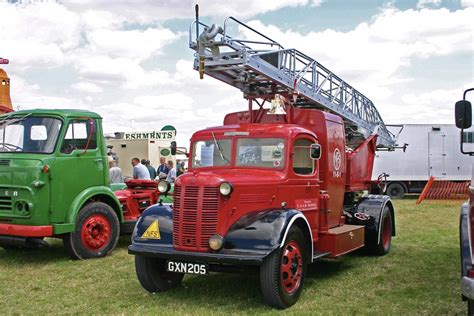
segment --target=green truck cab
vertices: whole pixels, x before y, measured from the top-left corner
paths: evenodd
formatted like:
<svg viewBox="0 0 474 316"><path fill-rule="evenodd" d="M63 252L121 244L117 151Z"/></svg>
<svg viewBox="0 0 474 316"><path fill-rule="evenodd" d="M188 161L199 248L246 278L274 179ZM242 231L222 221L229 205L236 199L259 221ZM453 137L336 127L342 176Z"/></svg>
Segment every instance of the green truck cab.
<svg viewBox="0 0 474 316"><path fill-rule="evenodd" d="M115 248L120 232L120 224L124 222L121 204L110 187L106 146L101 124L102 118L96 113L79 110L29 110L13 112L0 116L0 245L6 249L41 244L44 237L53 237L62 238L65 247L72 257L82 259L106 256Z"/></svg>

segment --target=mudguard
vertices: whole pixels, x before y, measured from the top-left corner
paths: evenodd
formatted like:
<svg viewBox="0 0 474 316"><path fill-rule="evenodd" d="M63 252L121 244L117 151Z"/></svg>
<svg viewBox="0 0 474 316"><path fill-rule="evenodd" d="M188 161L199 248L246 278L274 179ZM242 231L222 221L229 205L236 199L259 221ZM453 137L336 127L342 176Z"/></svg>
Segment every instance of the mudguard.
<svg viewBox="0 0 474 316"><path fill-rule="evenodd" d="M170 205L162 205L156 204L147 208L138 219L132 234L132 243L149 244L157 244L161 247L173 248L173 211ZM158 223L159 238L152 239L142 238L142 237L147 230L157 219Z"/></svg>
<svg viewBox="0 0 474 316"><path fill-rule="evenodd" d="M308 259L312 259L312 239L311 230L305 217L300 211L292 209L276 209L266 210L245 215L232 225L224 238L224 245L222 249L216 252L202 253L175 251L173 247L173 209L169 206L154 205L148 208L138 220L132 235L132 244L129 248L129 253L150 256L170 258L185 260L185 259L218 263L239 263L258 264L262 262L264 258L277 248L282 246L291 225L298 225L307 240ZM159 233L159 238L152 239L142 238L146 231L158 219Z"/></svg>
<svg viewBox="0 0 474 316"><path fill-rule="evenodd" d="M461 208L460 221L459 229L460 237L461 262L461 276L467 276L467 270L471 268L474 265L471 250L471 238L470 240L471 230L469 218L469 210L468 203L464 203Z"/></svg>
<svg viewBox="0 0 474 316"><path fill-rule="evenodd" d="M105 198L110 206L114 209L121 224L123 221L123 215L120 204L117 198L110 187L104 186L95 186L86 189L79 193L72 203L68 211L66 218L67 222L75 224L77 215L85 203L92 198L97 197L101 197Z"/></svg>
<svg viewBox="0 0 474 316"><path fill-rule="evenodd" d="M365 232L365 240L367 245L371 240L372 242L376 241L377 245L380 241L381 216L383 210L387 205L391 213L392 221L392 236L396 236L395 223L394 208L389 196L383 195L369 195L360 199L356 207L356 212L364 213L371 216L374 220L370 224L366 225Z"/></svg>

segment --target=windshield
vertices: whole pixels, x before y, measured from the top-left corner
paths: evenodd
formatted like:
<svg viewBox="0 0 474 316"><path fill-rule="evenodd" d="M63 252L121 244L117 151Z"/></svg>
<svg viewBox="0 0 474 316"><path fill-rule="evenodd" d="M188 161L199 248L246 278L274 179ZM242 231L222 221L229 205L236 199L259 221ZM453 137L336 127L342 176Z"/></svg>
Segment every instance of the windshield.
<svg viewBox="0 0 474 316"><path fill-rule="evenodd" d="M27 115L23 117L8 117L2 120L0 118L0 152L17 152L40 153L52 153L54 149L62 124L61 120L55 118L32 116Z"/></svg>
<svg viewBox="0 0 474 316"><path fill-rule="evenodd" d="M199 141L195 142L193 148L193 156L192 165L194 168L205 167L209 167L230 165L231 149L231 139L210 139L212 140Z"/></svg>
<svg viewBox="0 0 474 316"><path fill-rule="evenodd" d="M279 168L284 165L285 156L284 153L284 140L279 138L242 138L237 140L237 153L236 166L247 166L269 168Z"/></svg>

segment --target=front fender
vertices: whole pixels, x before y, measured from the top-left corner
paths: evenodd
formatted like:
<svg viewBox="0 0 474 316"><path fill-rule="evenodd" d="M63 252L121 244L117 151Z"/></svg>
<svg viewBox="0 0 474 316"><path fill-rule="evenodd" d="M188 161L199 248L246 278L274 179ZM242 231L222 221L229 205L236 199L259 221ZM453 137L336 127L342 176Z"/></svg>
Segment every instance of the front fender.
<svg viewBox="0 0 474 316"><path fill-rule="evenodd" d="M94 186L86 189L79 193L72 203L69 209L67 214L66 219L69 223L75 223L77 215L85 203L96 196L99 200L105 198L110 206L116 211L118 218L121 224L123 221L123 214L121 210L121 206L117 198L113 192L110 187L104 186Z"/></svg>
<svg viewBox="0 0 474 316"><path fill-rule="evenodd" d="M149 244L150 245L156 244L162 247L173 248L173 209L168 205L162 205L156 204L147 208L141 215L136 224L132 234L132 243ZM141 238L146 231L157 219L158 222L159 239L153 239Z"/></svg>
<svg viewBox="0 0 474 316"><path fill-rule="evenodd" d="M461 276L466 276L468 269L472 268L473 264L471 248L471 230L469 218L469 208L468 203L464 203L461 208L460 221L459 229L460 237L461 266Z"/></svg>
<svg viewBox="0 0 474 316"><path fill-rule="evenodd" d="M312 239L311 230L304 216L300 211L291 209L272 209L245 215L235 222L229 229L227 233L224 237L224 244L222 249L216 252L212 252L213 255L250 256L261 258L265 257L277 248L282 246L289 231L292 225L298 225L302 231L306 239L307 251L312 254ZM149 251L150 247L153 247L157 253L173 251L173 211L171 207L167 206L154 205L148 208L141 216L137 222L132 237L132 247L135 253L142 251ZM153 239L141 238L146 231L157 219L158 221L160 239ZM311 259L312 255L307 258Z"/></svg>
<svg viewBox="0 0 474 316"><path fill-rule="evenodd" d="M273 209L245 215L232 225L226 235L224 249L238 249L239 251L254 252L258 252L268 254L279 247L283 246L290 227L298 220L305 223L300 228L305 236L312 233L304 215L300 211L293 209ZM312 237L308 237L311 238L308 242L311 246L311 250L307 249L312 252Z"/></svg>

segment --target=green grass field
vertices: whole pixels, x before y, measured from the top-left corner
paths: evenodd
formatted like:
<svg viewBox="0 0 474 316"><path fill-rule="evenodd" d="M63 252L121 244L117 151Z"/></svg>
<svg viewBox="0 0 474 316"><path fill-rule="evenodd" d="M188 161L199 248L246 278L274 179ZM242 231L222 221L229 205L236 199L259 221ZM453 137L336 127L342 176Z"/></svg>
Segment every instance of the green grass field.
<svg viewBox="0 0 474 316"><path fill-rule="evenodd" d="M205 277L185 276L182 286L162 294L150 294L142 289L135 276L133 257L127 254L128 236L122 236L118 247L110 257L95 260L75 261L69 259L63 249L60 241L53 240L51 249L6 251L0 248L0 314L7 314L111 314L261 314L278 312L266 306L260 293L258 275L221 274L217 273ZM355 253L337 261L321 261L310 266L303 292L298 303L285 312L298 314L360 314L419 315L460 314L465 312L465 304L461 300L459 284L459 257L458 224L461 201L424 201L422 205L415 206L415 200L395 201L398 236L393 241L391 253L384 257L370 257Z"/></svg>

